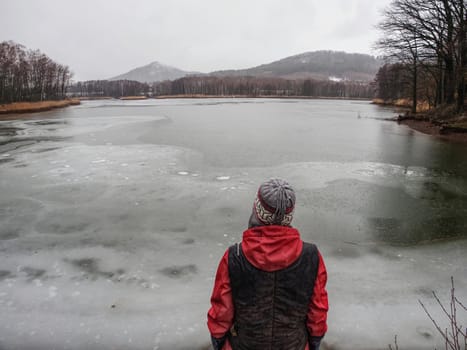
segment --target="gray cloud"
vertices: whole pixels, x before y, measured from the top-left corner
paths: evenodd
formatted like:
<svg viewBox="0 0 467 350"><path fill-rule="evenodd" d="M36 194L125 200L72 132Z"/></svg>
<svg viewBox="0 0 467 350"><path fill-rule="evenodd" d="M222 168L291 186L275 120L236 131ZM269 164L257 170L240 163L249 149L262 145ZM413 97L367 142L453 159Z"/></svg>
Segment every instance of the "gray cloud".
<svg viewBox="0 0 467 350"><path fill-rule="evenodd" d="M197 0L142 0L131 2L120 0L83 0L79 1L51 0L18 1L0 0L0 40L13 40L33 49L39 49L58 62L69 65L78 80L107 78L156 60L182 69L206 72L219 69L244 68L272 61L301 52L323 49L341 50L352 52L371 53L371 47L377 36L374 26L379 20L380 12L391 0L295 0L288 2L281 0Z"/></svg>

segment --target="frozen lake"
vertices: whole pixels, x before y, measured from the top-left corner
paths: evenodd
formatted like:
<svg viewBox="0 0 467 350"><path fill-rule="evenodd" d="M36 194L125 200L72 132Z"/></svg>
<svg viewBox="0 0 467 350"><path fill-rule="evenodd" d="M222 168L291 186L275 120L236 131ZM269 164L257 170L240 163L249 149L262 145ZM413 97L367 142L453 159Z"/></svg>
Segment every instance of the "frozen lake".
<svg viewBox="0 0 467 350"><path fill-rule="evenodd" d="M449 297L450 277L454 275L459 299L467 303L467 158L465 146L443 142L382 119L394 116L395 112L361 101L245 99L210 99L202 100L88 101L78 106L0 122L0 350L65 349L207 349L210 340L205 321L215 270L224 250L242 237L259 183L271 177L283 177L293 185L298 196L293 225L301 231L303 239L317 243L328 267L330 310L324 349L387 349L397 333L400 349L445 348L417 301L421 298L443 325L444 320L431 295L433 289L444 301ZM460 312L461 323L466 326L467 316Z"/></svg>

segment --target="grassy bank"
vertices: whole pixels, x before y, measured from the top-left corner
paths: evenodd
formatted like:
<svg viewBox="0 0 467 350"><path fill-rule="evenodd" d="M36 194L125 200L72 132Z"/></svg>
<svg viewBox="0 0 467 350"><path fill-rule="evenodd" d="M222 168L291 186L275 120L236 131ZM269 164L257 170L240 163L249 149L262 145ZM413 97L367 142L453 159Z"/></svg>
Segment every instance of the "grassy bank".
<svg viewBox="0 0 467 350"><path fill-rule="evenodd" d="M0 115L9 114L26 113L41 112L50 110L55 108L59 108L66 107L72 105L77 105L81 102L77 99L65 99L67 100L51 101L25 102L20 102L5 104L0 105Z"/></svg>
<svg viewBox="0 0 467 350"><path fill-rule="evenodd" d="M77 97L76 99L81 101L94 100L110 100L114 99L114 97L108 96L87 96L85 97Z"/></svg>
<svg viewBox="0 0 467 350"><path fill-rule="evenodd" d="M372 99L372 103L385 106L393 106L398 108L410 110L412 107L412 101L408 99L406 99L384 100L379 98ZM421 101L417 103L417 112L420 113L424 113L430 110L430 108L429 104L425 101Z"/></svg>
<svg viewBox="0 0 467 350"><path fill-rule="evenodd" d="M118 99L122 100L145 100L148 98L145 96L123 96Z"/></svg>

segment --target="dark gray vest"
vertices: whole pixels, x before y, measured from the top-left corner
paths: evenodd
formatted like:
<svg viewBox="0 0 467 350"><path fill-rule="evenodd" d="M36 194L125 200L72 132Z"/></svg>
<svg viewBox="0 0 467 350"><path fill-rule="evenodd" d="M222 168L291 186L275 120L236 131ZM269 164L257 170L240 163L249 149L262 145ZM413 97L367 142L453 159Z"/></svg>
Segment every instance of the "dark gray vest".
<svg viewBox="0 0 467 350"><path fill-rule="evenodd" d="M234 328L229 337L233 350L267 350L303 350L308 340L308 334L306 326L308 307L313 290L318 268L319 259L316 245L304 243L302 252L296 261L284 269L272 272L268 272L258 269L248 262L242 251L240 244L230 247L228 264L230 281L235 312L234 321Z"/></svg>

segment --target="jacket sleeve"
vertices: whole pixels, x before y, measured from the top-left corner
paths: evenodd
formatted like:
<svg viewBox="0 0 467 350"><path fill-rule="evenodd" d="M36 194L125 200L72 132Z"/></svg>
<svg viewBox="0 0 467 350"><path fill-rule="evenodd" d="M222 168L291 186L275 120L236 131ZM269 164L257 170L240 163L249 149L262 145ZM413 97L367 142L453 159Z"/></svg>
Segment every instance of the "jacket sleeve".
<svg viewBox="0 0 467 350"><path fill-rule="evenodd" d="M327 330L328 295L326 289L327 277L327 273L323 258L319 252L318 253L319 257L318 270L315 282L313 293L309 304L307 318L307 326L310 337L323 337Z"/></svg>
<svg viewBox="0 0 467 350"><path fill-rule="evenodd" d="M233 322L234 312L228 267L228 250L227 250L221 260L218 267L211 299L211 307L208 312L208 327L212 337L219 339L224 337L230 329Z"/></svg>

